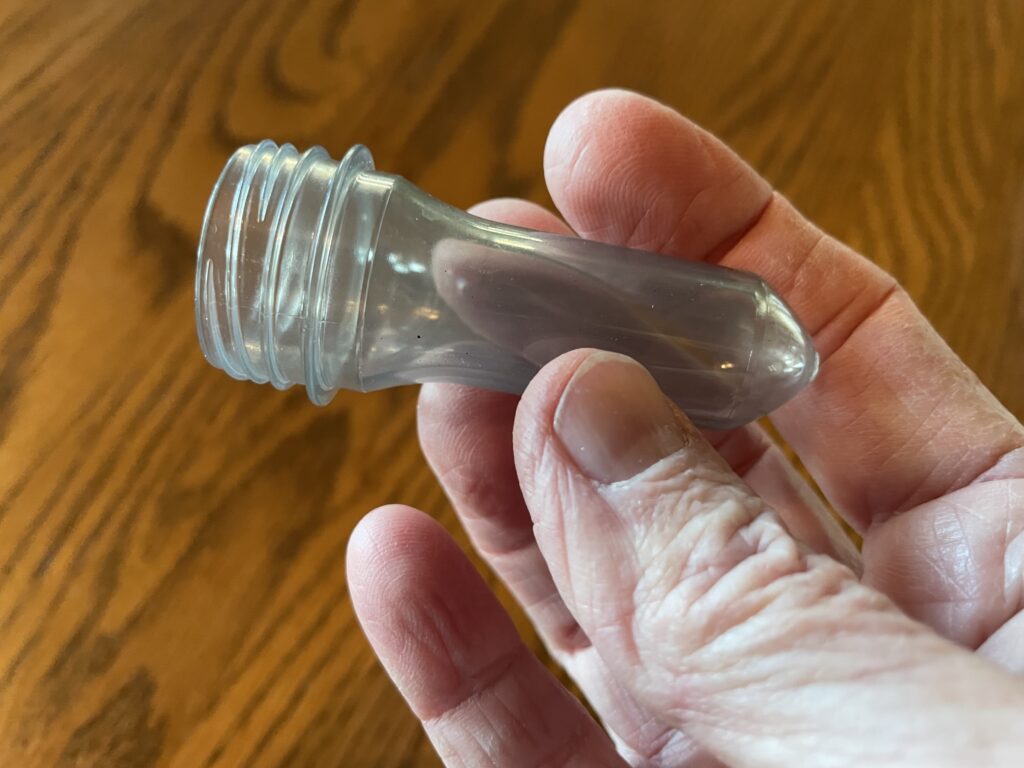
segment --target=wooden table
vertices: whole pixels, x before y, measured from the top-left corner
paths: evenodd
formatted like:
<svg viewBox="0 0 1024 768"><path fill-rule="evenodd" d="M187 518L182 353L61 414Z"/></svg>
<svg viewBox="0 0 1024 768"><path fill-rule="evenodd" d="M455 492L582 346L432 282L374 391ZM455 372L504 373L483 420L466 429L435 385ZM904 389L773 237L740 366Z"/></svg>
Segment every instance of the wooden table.
<svg viewBox="0 0 1024 768"><path fill-rule="evenodd" d="M341 152L357 140L372 146L380 168L403 174L459 206L498 194L546 200L540 160L547 127L563 105L585 90L613 84L650 92L723 136L814 219L897 274L958 352L1018 415L1024 414L1024 15L1019 0L926 2L693 2L421 0L0 0L0 653L0 766L435 766L436 757L359 634L347 596L342 562L346 538L359 517L375 505L395 500L420 506L454 528L452 517L416 446L413 390L339 396L327 409L312 408L303 393L237 383L203 363L192 326L193 254L206 197L227 155L239 145L268 136Z"/></svg>

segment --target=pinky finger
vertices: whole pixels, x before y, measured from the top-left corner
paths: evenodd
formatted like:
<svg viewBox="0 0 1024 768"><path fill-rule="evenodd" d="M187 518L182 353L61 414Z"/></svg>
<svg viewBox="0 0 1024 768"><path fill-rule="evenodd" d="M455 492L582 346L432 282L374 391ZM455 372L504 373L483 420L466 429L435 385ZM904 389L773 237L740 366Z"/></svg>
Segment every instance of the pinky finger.
<svg viewBox="0 0 1024 768"><path fill-rule="evenodd" d="M567 690L542 665L522 643L510 619L461 550L442 527L426 515L408 507L392 506L375 510L357 526L348 546L347 567L350 591L360 623L382 663L420 721L446 766L625 766L606 734Z"/></svg>

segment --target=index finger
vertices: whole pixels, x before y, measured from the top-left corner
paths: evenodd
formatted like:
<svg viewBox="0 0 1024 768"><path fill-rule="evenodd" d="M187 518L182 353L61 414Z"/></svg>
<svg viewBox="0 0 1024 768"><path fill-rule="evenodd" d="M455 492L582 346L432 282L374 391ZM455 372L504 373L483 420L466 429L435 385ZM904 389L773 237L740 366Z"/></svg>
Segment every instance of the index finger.
<svg viewBox="0 0 1024 768"><path fill-rule="evenodd" d="M1024 430L944 343L894 279L869 261L816 228L720 141L663 105L629 92L609 91L587 95L568 107L553 125L544 156L549 192L564 217L580 235L757 272L785 298L814 336L823 361L818 379L802 394L771 417L841 513L858 528L971 483L979 477L1024 470Z"/></svg>

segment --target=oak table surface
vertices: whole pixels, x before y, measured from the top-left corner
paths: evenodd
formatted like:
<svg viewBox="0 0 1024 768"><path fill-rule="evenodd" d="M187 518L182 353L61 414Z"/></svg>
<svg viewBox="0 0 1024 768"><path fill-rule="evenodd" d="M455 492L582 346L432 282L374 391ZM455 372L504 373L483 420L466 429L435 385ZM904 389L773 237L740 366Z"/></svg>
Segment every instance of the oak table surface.
<svg viewBox="0 0 1024 768"><path fill-rule="evenodd" d="M265 137L326 146L337 156L356 141L370 145L380 168L405 175L440 198L463 207L490 196L517 195L548 203L540 163L547 127L564 104L591 88L615 85L649 92L723 137L814 220L897 275L957 352L1018 416L1024 414L1024 2L700 2L363 0L0 0L0 733L0 766L428 766L437 758L364 642L347 597L342 559L347 537L361 514L386 501L416 504L455 530L454 519L416 446L413 389L338 397L324 410L310 406L303 393L235 382L203 362L193 330L193 255L205 200L224 161L236 147ZM537 641L517 613L517 622L533 647Z"/></svg>

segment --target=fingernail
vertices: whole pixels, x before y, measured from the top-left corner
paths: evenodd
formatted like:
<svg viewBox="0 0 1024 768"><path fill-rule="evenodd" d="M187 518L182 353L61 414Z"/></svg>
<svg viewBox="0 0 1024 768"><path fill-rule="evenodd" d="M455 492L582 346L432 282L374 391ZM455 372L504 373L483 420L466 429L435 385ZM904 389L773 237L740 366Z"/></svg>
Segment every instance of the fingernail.
<svg viewBox="0 0 1024 768"><path fill-rule="evenodd" d="M594 352L576 371L563 392L555 413L554 431L579 468L592 479L605 484L632 477L686 445L688 440L665 396L647 370L628 357L606 352Z"/></svg>

